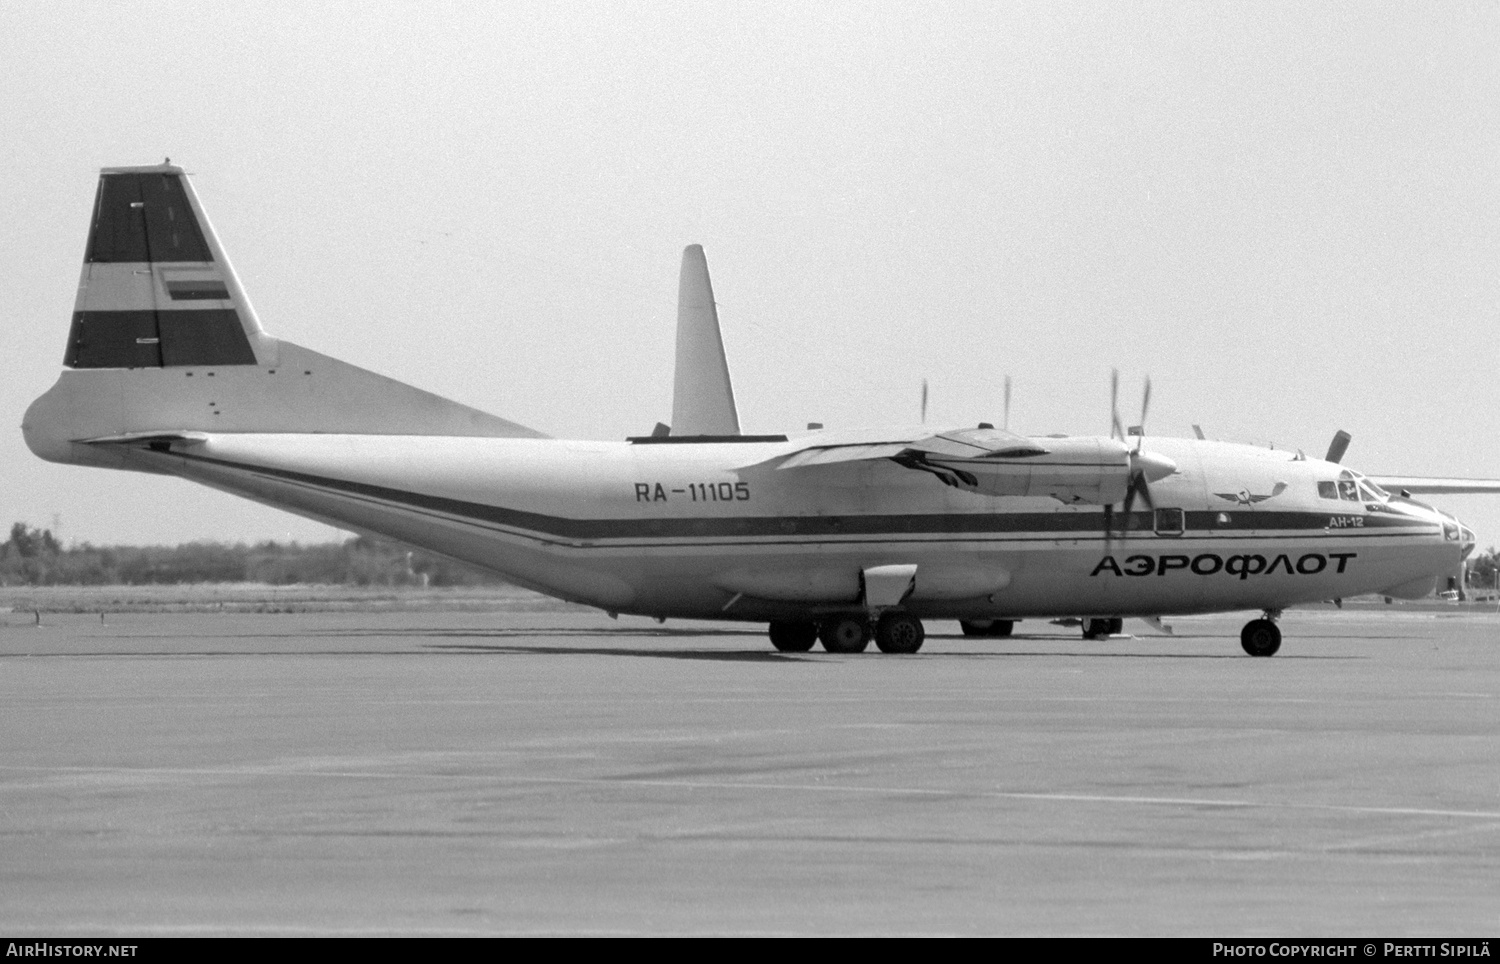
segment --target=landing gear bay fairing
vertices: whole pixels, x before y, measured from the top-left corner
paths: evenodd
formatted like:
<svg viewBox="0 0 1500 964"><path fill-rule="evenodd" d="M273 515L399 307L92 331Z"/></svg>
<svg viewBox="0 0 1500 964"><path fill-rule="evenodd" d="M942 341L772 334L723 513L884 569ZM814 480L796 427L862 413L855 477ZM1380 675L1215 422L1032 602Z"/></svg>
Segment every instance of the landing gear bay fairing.
<svg viewBox="0 0 1500 964"><path fill-rule="evenodd" d="M1288 606L1367 593L1417 598L1460 571L1474 538L1455 518L1410 498L1422 492L1495 491L1500 483L1459 480L1372 480L1341 465L1342 443L1325 458L1201 439L1157 438L1117 430L1109 436L1023 436L987 425L935 429L921 426L753 435L741 434L705 261L696 245L683 256L672 427L618 442L563 441L272 337L264 331L181 168L161 165L102 171L61 377L26 413L22 429L31 451L54 462L175 475L354 531L376 534L489 569L520 585L617 614L762 622L779 651L862 652L915 653L924 642L923 620L954 619L972 636L1009 636L1017 619L1069 618L1091 639L1120 631L1123 618L1253 609L1241 639L1247 653L1270 656L1281 645L1276 617Z"/></svg>

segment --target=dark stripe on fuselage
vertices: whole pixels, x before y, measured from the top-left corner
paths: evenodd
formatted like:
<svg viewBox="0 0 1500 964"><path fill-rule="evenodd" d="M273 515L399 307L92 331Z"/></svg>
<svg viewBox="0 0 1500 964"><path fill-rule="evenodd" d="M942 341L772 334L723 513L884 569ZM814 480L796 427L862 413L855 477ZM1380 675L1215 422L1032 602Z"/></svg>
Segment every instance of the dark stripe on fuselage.
<svg viewBox="0 0 1500 964"><path fill-rule="evenodd" d="M228 468L349 495L384 501L413 509L436 512L558 539L578 541L692 539L774 537L848 539L880 537L902 540L923 536L968 537L990 535L1104 539L1103 512L935 513L888 515L708 517L668 519L573 519L402 490L384 486L173 451L184 460ZM1206 533L1325 530L1329 515L1305 512L1245 512L1258 524L1215 523L1220 512L1186 512L1188 530ZM1362 529L1383 529L1382 535L1420 535L1436 526L1418 518L1372 516ZM1133 511L1130 532L1151 533L1151 513ZM1120 513L1114 513L1114 538L1120 538ZM1361 530L1341 529L1340 535L1352 535Z"/></svg>

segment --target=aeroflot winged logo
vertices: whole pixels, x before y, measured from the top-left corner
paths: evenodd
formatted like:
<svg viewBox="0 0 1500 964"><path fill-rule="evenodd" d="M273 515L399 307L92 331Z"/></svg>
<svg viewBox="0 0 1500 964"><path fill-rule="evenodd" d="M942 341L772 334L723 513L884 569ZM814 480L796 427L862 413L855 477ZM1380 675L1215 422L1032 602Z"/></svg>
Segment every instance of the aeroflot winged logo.
<svg viewBox="0 0 1500 964"><path fill-rule="evenodd" d="M1277 574L1310 576L1323 573L1333 561L1335 574L1343 574L1350 560L1357 558L1357 553L1314 553L1301 554L1294 563L1290 555L1283 553L1268 561L1266 556L1258 554L1234 554L1226 558L1214 553L1205 553L1194 556L1179 554L1166 554L1155 556L1139 554L1126 557L1122 566L1112 555L1104 557L1091 573L1093 577L1105 573L1117 576L1164 576L1171 571L1180 570L1203 576L1222 574L1245 580L1252 576Z"/></svg>

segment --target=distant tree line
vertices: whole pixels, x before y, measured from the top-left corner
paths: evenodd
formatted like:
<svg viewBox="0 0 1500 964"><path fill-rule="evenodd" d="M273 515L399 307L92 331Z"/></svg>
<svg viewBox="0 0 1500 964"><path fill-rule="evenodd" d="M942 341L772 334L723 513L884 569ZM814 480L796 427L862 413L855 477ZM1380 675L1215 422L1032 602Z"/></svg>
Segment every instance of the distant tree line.
<svg viewBox="0 0 1500 964"><path fill-rule="evenodd" d="M1467 584L1473 588L1500 588L1500 584L1497 584L1497 575L1500 575L1500 559L1496 559L1500 551L1493 546L1485 551L1471 556L1468 561L1467 570Z"/></svg>
<svg viewBox="0 0 1500 964"><path fill-rule="evenodd" d="M442 558L393 546L362 536L340 542L305 545L294 542L227 543L195 542L174 546L96 546L86 543L64 549L49 530L31 528L17 521L10 529L9 539L0 546L0 585L127 585L248 582L276 585L303 584L367 586L458 586L499 584L504 581L491 574Z"/></svg>

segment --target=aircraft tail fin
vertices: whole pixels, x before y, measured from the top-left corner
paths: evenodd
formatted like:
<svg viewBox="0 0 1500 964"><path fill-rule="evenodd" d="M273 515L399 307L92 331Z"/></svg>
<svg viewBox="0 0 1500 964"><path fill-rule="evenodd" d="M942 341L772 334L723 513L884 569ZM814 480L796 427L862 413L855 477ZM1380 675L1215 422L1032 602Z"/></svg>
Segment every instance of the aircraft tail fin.
<svg viewBox="0 0 1500 964"><path fill-rule="evenodd" d="M266 334L181 167L162 165L102 169L60 381L29 408L22 424L27 441L37 455L56 461L102 464L90 440L179 432L456 435L498 437L539 437L541 433Z"/></svg>
<svg viewBox="0 0 1500 964"><path fill-rule="evenodd" d="M64 365L75 369L255 365L268 350L258 319L180 167L165 164L150 167L108 168L101 171Z"/></svg>
<svg viewBox="0 0 1500 964"><path fill-rule="evenodd" d="M694 244L684 250L680 277L673 406L671 430L674 435L703 435L728 436L741 434L733 390L724 350L714 296L702 247Z"/></svg>

